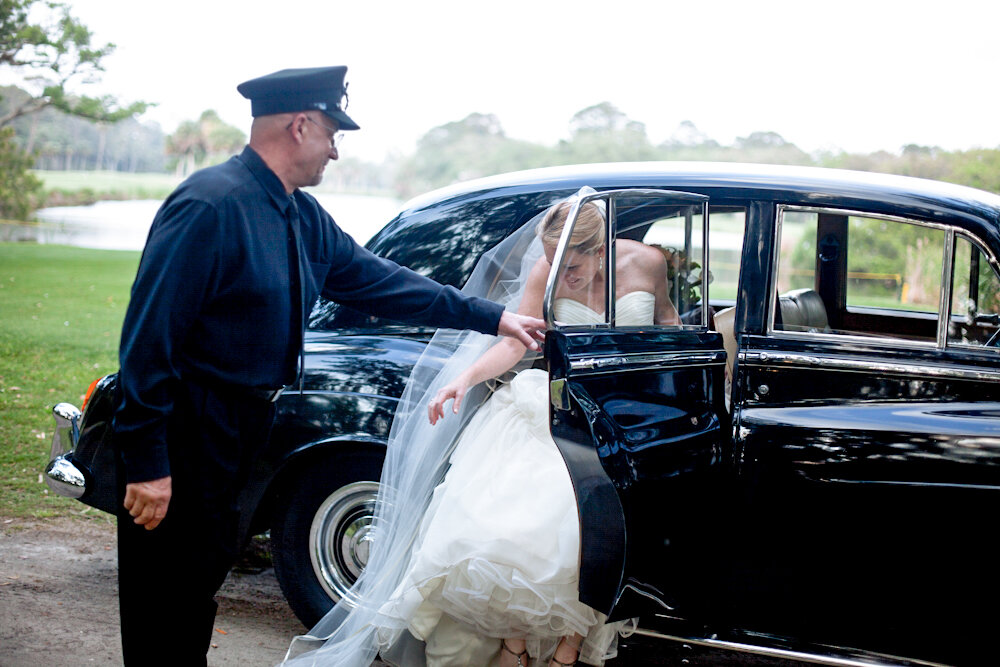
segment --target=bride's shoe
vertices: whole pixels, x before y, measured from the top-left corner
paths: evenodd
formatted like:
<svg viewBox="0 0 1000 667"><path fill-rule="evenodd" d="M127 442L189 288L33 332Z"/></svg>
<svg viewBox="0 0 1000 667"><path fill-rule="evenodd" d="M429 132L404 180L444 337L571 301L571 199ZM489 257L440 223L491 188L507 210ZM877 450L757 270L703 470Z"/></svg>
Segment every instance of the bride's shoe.
<svg viewBox="0 0 1000 667"><path fill-rule="evenodd" d="M522 656L526 660L530 657L527 652L526 648L519 652L515 652L507 646L506 639L501 639L501 646L502 650L515 656L517 663L517 667L529 667L526 663L522 661Z"/></svg>
<svg viewBox="0 0 1000 667"><path fill-rule="evenodd" d="M554 654L550 661L550 667L553 665L560 667L571 667L576 664L579 657L580 647L582 643L582 637L580 642L574 646L564 637L559 643L556 649L556 654L564 646L571 650L573 654L572 661L570 662L564 662L558 659Z"/></svg>

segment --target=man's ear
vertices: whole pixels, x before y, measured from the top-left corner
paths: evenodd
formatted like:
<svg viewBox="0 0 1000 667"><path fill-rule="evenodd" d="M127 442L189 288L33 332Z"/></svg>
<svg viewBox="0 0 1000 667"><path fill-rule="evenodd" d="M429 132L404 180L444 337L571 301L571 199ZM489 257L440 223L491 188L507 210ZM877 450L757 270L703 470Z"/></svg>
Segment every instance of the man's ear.
<svg viewBox="0 0 1000 667"><path fill-rule="evenodd" d="M300 144L304 141L304 126L307 121L307 116L303 113L295 113L286 127L286 129L295 143Z"/></svg>

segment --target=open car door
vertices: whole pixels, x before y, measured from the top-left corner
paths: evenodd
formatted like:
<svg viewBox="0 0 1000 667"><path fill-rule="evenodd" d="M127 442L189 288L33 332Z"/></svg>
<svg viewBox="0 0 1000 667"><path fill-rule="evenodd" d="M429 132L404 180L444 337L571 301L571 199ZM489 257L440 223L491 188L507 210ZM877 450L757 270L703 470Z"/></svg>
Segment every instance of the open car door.
<svg viewBox="0 0 1000 667"><path fill-rule="evenodd" d="M596 192L585 188L574 202L553 260L543 306L547 322L546 353L549 362L551 432L567 464L577 497L581 529L580 600L615 620L655 613L689 617L699 603L692 568L704 567L698 553L707 547L697 536L711 512L714 481L725 462L730 427L724 401L725 351L721 335L712 330L708 294L708 197L694 193L632 189ZM600 266L609 268L598 281L601 293L577 294L567 280L580 253L574 251L574 231L587 208L596 204L603 215L606 235ZM635 275L637 256L649 257L650 248L660 252L666 265L666 284L649 288L655 295L653 322L637 323L633 315L626 316L623 296L647 278ZM560 321L560 300L589 301L595 321L585 323Z"/></svg>

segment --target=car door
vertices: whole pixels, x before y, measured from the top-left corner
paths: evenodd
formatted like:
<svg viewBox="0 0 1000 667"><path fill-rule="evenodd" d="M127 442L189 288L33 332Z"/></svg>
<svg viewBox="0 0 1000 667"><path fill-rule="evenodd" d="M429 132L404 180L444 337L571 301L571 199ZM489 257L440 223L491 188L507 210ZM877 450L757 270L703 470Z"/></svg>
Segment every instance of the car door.
<svg viewBox="0 0 1000 667"><path fill-rule="evenodd" d="M734 622L749 630L948 664L978 664L988 654L994 614L984 614L976 601L996 599L1000 590L993 525L1000 505L1000 354L995 346L999 292L996 255L984 243L938 221L827 208L777 206L775 252L764 335L743 336L734 391L742 521L734 552L740 565L731 578Z"/></svg>
<svg viewBox="0 0 1000 667"><path fill-rule="evenodd" d="M616 619L689 607L698 596L692 593L698 578L690 575L697 562L696 528L711 509L713 479L726 460L724 443L730 430L724 403L725 352L721 336L710 329L707 283L708 198L699 194L654 190L614 190L582 196L572 210L554 257L544 302L544 314L550 329L546 337L546 355L549 363L551 433L566 462L576 491L581 525L580 597L583 602ZM591 201L605 208L608 242L604 262L621 270L609 271L603 295L605 311L589 323L557 321L559 291L579 210ZM638 326L625 320L622 291L629 275L620 265L640 246L662 251L669 279L666 291L681 320L679 324Z"/></svg>

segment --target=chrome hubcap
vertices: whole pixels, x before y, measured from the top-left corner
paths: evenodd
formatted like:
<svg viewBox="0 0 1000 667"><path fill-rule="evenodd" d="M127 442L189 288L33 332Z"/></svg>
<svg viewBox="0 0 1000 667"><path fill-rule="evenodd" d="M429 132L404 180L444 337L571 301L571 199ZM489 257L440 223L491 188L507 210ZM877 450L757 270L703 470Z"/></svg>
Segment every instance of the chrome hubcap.
<svg viewBox="0 0 1000 667"><path fill-rule="evenodd" d="M335 601L346 598L353 603L357 603L349 590L367 563L371 539L371 526L378 487L377 482L356 482L339 488L324 501L315 514L310 531L310 555L315 575L328 595Z"/></svg>

